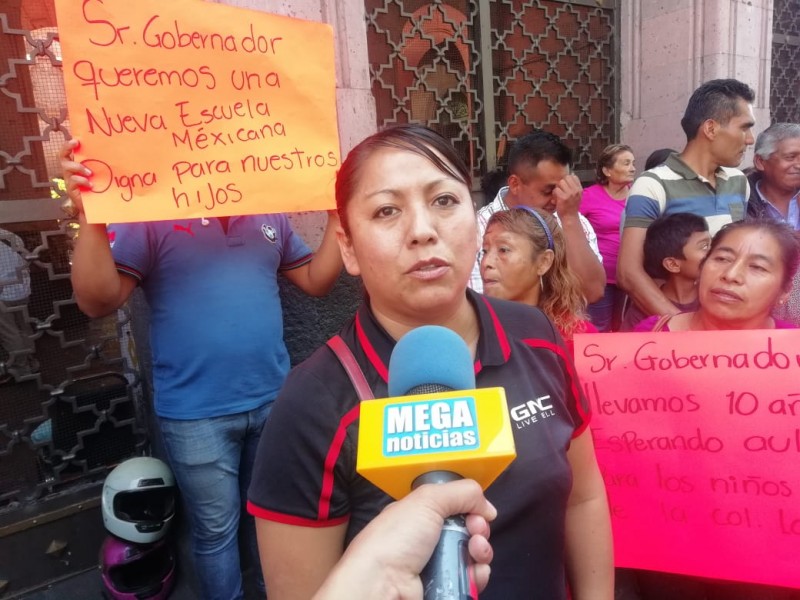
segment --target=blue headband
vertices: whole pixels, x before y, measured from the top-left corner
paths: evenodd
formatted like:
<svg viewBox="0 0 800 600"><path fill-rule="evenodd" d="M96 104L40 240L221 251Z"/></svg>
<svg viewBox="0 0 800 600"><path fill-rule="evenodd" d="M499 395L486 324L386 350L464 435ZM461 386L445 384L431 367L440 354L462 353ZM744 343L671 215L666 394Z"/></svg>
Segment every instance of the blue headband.
<svg viewBox="0 0 800 600"><path fill-rule="evenodd" d="M547 238L548 245L548 249L554 252L554 241L550 229L541 215L535 210L530 207L523 205L521 205L514 208L525 211L534 216L541 226L545 233Z"/></svg>

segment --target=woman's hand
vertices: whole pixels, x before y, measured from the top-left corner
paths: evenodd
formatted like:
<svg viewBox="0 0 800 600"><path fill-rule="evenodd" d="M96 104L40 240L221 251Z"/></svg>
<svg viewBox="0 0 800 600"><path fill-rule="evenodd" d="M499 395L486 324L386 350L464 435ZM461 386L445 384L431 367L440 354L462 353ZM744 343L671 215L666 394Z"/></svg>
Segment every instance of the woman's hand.
<svg viewBox="0 0 800 600"><path fill-rule="evenodd" d="M76 138L66 142L62 147L59 153L59 157L64 179L66 186L67 198L62 205L64 212L71 218L77 218L84 213L81 191L81 187L90 190L94 187L88 178L93 174L89 169L74 160L73 151L79 147L79 142Z"/></svg>

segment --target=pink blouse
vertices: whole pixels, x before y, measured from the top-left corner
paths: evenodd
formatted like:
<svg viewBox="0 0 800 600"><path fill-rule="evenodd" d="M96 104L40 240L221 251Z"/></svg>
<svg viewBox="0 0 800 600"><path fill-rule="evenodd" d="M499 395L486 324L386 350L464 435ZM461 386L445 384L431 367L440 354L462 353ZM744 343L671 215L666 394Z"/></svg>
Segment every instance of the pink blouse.
<svg viewBox="0 0 800 600"><path fill-rule="evenodd" d="M608 284L616 284L616 267L620 241L620 223L625 206L625 200L617 200L610 196L602 185L596 184L584 189L582 197L580 211L587 219L594 229L597 237L599 250L603 258L603 266L605 270Z"/></svg>

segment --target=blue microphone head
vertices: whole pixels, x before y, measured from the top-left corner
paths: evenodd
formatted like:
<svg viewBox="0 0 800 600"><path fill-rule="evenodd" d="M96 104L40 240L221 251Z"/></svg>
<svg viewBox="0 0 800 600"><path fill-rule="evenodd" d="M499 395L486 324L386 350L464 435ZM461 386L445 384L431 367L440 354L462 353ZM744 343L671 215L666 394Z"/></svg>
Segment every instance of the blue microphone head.
<svg viewBox="0 0 800 600"><path fill-rule="evenodd" d="M463 339L452 330L439 326L423 326L410 331L398 341L392 353L389 365L388 388L389 396L412 395L416 393L433 393L450 390L463 390L474 389L476 385L473 362L470 351Z"/></svg>

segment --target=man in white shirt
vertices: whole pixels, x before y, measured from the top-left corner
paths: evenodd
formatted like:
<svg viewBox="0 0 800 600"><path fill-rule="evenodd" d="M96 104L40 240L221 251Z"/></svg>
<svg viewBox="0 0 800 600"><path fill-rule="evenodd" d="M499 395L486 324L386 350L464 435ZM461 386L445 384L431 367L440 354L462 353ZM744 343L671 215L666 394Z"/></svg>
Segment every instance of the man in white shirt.
<svg viewBox="0 0 800 600"><path fill-rule="evenodd" d="M580 281L584 295L588 304L602 298L606 280L595 232L590 224L579 211L582 194L582 187L579 179L571 173L572 161L572 152L558 137L545 131L537 130L517 140L509 151L508 168L509 172L508 185L500 189L494 200L477 212L479 244L481 244L488 220L494 212L526 206L554 213L562 228L567 244L567 262ZM480 274L480 254L470 276L470 288L480 292L484 291Z"/></svg>
<svg viewBox="0 0 800 600"><path fill-rule="evenodd" d="M38 363L34 357L35 347L30 328L26 319L26 312L24 308L28 301L31 289L29 267L22 255L26 250L20 237L7 230L0 229L0 343L8 355L7 359L0 363L0 384L8 383L17 378L28 375L38 370Z"/></svg>

